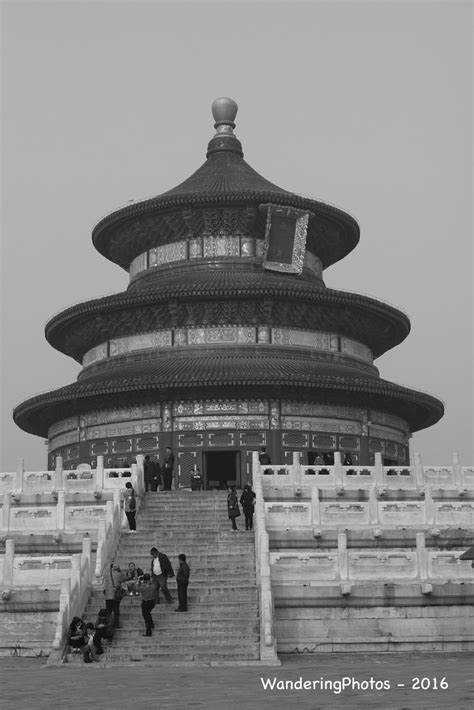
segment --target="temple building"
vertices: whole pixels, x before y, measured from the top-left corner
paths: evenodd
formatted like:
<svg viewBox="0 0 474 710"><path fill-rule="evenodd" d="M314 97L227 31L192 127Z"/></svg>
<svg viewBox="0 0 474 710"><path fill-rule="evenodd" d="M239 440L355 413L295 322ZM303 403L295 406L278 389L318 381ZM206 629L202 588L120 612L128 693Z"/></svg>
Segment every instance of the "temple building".
<svg viewBox="0 0 474 710"><path fill-rule="evenodd" d="M373 298L326 288L323 271L349 254L359 242L359 227L351 216L329 205L288 192L265 179L244 161L241 144L234 133L237 105L230 99L217 99L213 105L216 134L209 143L205 163L180 185L154 198L130 204L101 220L91 233L97 252L128 272L131 280L125 292L80 303L49 320L45 336L51 345L83 366L75 383L25 401L15 409L14 420L24 430L49 440L49 468L60 454L67 469L103 454L106 466L128 465L139 454L163 457L165 446L174 448L179 486L188 486L191 469L198 465L209 488L235 483L242 485L250 474L252 452L265 445L274 462L291 461L293 452L301 452L302 462L311 465L319 454L328 465L335 450L350 458L351 464L372 465L375 452L381 452L385 465L408 464L410 434L435 424L443 415L443 404L432 396L382 380L374 361L406 338L411 327L406 314Z"/></svg>

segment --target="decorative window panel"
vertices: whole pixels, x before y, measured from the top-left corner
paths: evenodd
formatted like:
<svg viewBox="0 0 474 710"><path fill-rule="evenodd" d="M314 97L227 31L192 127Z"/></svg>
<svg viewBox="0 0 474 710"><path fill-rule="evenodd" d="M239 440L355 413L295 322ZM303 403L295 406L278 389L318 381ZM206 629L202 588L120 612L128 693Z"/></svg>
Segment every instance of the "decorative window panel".
<svg viewBox="0 0 474 710"><path fill-rule="evenodd" d="M197 463L197 457L196 452L178 452L178 481L179 487L190 487L191 483L191 474Z"/></svg>
<svg viewBox="0 0 474 710"><path fill-rule="evenodd" d="M209 446L234 446L234 434L230 432L228 433L209 433Z"/></svg>
<svg viewBox="0 0 474 710"><path fill-rule="evenodd" d="M284 433L282 438L283 446L298 447L308 447L308 435L304 434L292 433Z"/></svg>
<svg viewBox="0 0 474 710"><path fill-rule="evenodd" d="M360 440L355 438L349 437L339 437L339 444L340 448L345 449L358 450L360 446Z"/></svg>
<svg viewBox="0 0 474 710"><path fill-rule="evenodd" d="M145 451L154 450L159 448L159 436L154 436L152 437L138 437L136 440L136 449L139 451Z"/></svg>
<svg viewBox="0 0 474 710"><path fill-rule="evenodd" d="M103 455L108 453L108 442L93 442L90 446L90 455L93 456Z"/></svg>
<svg viewBox="0 0 474 710"><path fill-rule="evenodd" d="M384 442L381 441L377 439L369 439L369 450L372 452L383 452L384 450Z"/></svg>
<svg viewBox="0 0 474 710"><path fill-rule="evenodd" d="M178 447L198 446L199 447L203 445L203 434L193 433L187 434L178 434Z"/></svg>
<svg viewBox="0 0 474 710"><path fill-rule="evenodd" d="M193 239L189 241L189 258L192 259L202 258L203 254L203 245L201 236L200 238Z"/></svg>
<svg viewBox="0 0 474 710"><path fill-rule="evenodd" d="M318 434L313 436L313 448L325 448L336 449L336 436L327 436Z"/></svg>
<svg viewBox="0 0 474 710"><path fill-rule="evenodd" d="M132 451L132 443L131 439L112 441L112 453L127 453Z"/></svg>
<svg viewBox="0 0 474 710"><path fill-rule="evenodd" d="M266 442L266 437L264 432L246 432L244 433L240 433L240 438L239 445L247 447L253 446L257 447L264 446Z"/></svg>
<svg viewBox="0 0 474 710"><path fill-rule="evenodd" d="M78 459L80 451L79 446L74 446L67 449L67 458L70 459Z"/></svg>

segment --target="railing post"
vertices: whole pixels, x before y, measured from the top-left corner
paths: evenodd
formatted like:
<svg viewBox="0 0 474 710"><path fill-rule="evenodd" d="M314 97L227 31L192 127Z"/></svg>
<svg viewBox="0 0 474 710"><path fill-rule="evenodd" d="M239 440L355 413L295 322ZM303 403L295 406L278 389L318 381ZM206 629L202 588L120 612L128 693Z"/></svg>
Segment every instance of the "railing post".
<svg viewBox="0 0 474 710"><path fill-rule="evenodd" d="M97 456L97 463L96 468L94 473L95 477L95 488L101 491L104 489L104 456Z"/></svg>
<svg viewBox="0 0 474 710"><path fill-rule="evenodd" d="M137 467L137 471L138 479L140 487L141 494L143 494L145 489L144 474L144 457L141 453L136 456Z"/></svg>
<svg viewBox="0 0 474 710"><path fill-rule="evenodd" d="M18 462L15 478L15 490L23 493L24 477L24 470L25 472L24 464L24 460L22 457Z"/></svg>
<svg viewBox="0 0 474 710"><path fill-rule="evenodd" d="M96 583L98 583L98 579L102 576L102 570L104 562L105 553L106 549L106 532L107 528L106 521L102 519L99 521L98 530L98 538L96 556L96 563L94 575L96 579ZM113 502L109 501L112 507L112 516L113 514Z"/></svg>
<svg viewBox="0 0 474 710"><path fill-rule="evenodd" d="M66 497L66 491L62 490L58 492L57 511L57 524L56 526L58 530L65 530L65 519Z"/></svg>
<svg viewBox="0 0 474 710"><path fill-rule="evenodd" d="M108 500L110 501L106 501L106 515L105 519L106 529L107 530L108 525L113 526L114 520L114 513L116 509L115 501L116 500L112 501Z"/></svg>
<svg viewBox="0 0 474 710"><path fill-rule="evenodd" d="M462 467L458 453L454 451L453 456L453 470L455 486L459 491L462 487Z"/></svg>
<svg viewBox="0 0 474 710"><path fill-rule="evenodd" d="M416 451L414 454L414 466L413 464L414 471L416 488L420 490L424 488L425 484L424 479L423 468L420 454Z"/></svg>
<svg viewBox="0 0 474 710"><path fill-rule="evenodd" d="M337 451L334 454L334 463L335 485L338 487L344 487L344 482L345 484L343 473L341 454L341 452Z"/></svg>
<svg viewBox="0 0 474 710"><path fill-rule="evenodd" d="M378 524L379 520L378 501L377 491L376 486L373 485L369 487L369 508L370 520L371 524Z"/></svg>
<svg viewBox="0 0 474 710"><path fill-rule="evenodd" d="M3 585L6 587L13 586L13 570L14 564L15 544L13 539L7 539L5 542L5 552L3 566Z"/></svg>
<svg viewBox="0 0 474 710"><path fill-rule="evenodd" d="M301 473L300 452L293 452L292 457L292 468L293 484L296 490L301 488Z"/></svg>
<svg viewBox="0 0 474 710"><path fill-rule="evenodd" d="M60 455L56 457L56 462L53 480L53 485L54 489L58 491L64 489L63 476L63 459Z"/></svg>
<svg viewBox="0 0 474 710"><path fill-rule="evenodd" d="M5 493L3 497L2 518L2 531L6 531L8 532L10 524L11 495Z"/></svg>
<svg viewBox="0 0 474 710"><path fill-rule="evenodd" d="M113 501L114 511L118 514L119 518L119 522L120 521L121 505L122 498L121 491L119 490L114 490L113 493Z"/></svg>
<svg viewBox="0 0 474 710"><path fill-rule="evenodd" d="M346 533L339 533L337 537L338 543L338 563L340 580L344 582L348 580L348 561L347 542L347 538Z"/></svg>
<svg viewBox="0 0 474 710"><path fill-rule="evenodd" d="M320 511L319 488L314 486L311 490L311 514L313 533L320 531Z"/></svg>
<svg viewBox="0 0 474 710"><path fill-rule="evenodd" d="M425 500L426 522L429 526L430 525L435 523L435 506L433 498L432 491L431 487L427 486L425 490Z"/></svg>
<svg viewBox="0 0 474 710"><path fill-rule="evenodd" d="M63 637L63 633L68 627L70 623L70 602L71 580L65 578L61 583L61 588L59 600L59 605L58 622L56 628L56 632L53 644L53 648L57 650L61 648Z"/></svg>
<svg viewBox="0 0 474 710"><path fill-rule="evenodd" d="M419 577L421 582L426 582L428 575L428 565L427 552L425 544L425 536L424 532L417 532L416 535L416 547L418 567Z"/></svg>
<svg viewBox="0 0 474 710"><path fill-rule="evenodd" d="M381 452L375 452L375 459L374 463L375 475L375 479L377 487L381 488L385 488L384 472L383 465L382 456Z"/></svg>

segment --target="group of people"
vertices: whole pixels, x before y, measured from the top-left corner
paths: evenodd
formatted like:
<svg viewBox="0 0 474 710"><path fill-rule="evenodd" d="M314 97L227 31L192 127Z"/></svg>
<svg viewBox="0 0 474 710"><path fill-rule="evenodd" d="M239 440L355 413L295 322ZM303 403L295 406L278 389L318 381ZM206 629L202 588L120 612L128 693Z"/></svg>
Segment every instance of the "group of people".
<svg viewBox="0 0 474 710"><path fill-rule="evenodd" d="M250 484L245 485L242 493L240 497L240 502L245 518L245 530L253 530L253 517L255 508L255 504L254 504L256 496L251 487ZM235 486L231 486L228 490L227 502L228 512L228 516L231 522L231 530L236 531L238 530L236 522L236 518L240 516L239 500Z"/></svg>
<svg viewBox="0 0 474 710"><path fill-rule="evenodd" d="M151 559L150 572L146 573L133 562L129 563L128 569L124 573L117 564L112 562L104 578L104 587L105 607L99 610L95 623L87 622L75 616L70 625L68 640L70 651L74 653L82 653L85 663L96 662L104 651L103 644L104 639L111 644L116 629L120 628L120 605L123 598L127 596L141 596L141 610L145 625L145 632L142 636L152 636L154 625L152 614L155 605L159 603L159 592L162 591L167 603L172 603L173 599L168 588L168 579L176 577L169 558L153 546L150 551ZM187 593L190 575L190 570L185 554L180 554L178 558L179 566L176 576L178 600L177 612L187 612L188 607Z"/></svg>
<svg viewBox="0 0 474 710"><path fill-rule="evenodd" d="M160 465L158 458L153 461L148 454L144 459L144 476L145 490L155 492L159 490L167 491L171 491L173 481L174 459L174 455L171 447L166 447L163 466Z"/></svg>

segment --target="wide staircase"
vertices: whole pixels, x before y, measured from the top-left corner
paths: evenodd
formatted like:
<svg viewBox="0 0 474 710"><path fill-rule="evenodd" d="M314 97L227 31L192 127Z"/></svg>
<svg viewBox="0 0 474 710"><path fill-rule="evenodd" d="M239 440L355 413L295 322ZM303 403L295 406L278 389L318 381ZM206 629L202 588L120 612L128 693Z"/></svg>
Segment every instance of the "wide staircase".
<svg viewBox="0 0 474 710"><path fill-rule="evenodd" d="M238 520L239 532L232 532L227 514L226 493L217 491L173 492L147 493L137 519L137 534L122 534L117 560L124 571L132 561L146 572L150 570L150 547L155 546L169 557L176 575L178 567L178 554L185 553L191 569L187 613L174 612L178 605L175 579L167 580L174 602L168 605L160 591L160 602L153 611L155 627L152 638L142 637L145 630L141 610L141 597L124 597L120 611L120 629L116 630L112 645L105 647L105 655L102 659L106 664L136 661L153 663L168 662L246 662L259 660L259 619L255 567L254 537L252 532L245 532L243 515ZM85 613L85 619L94 621L99 608L105 605L101 591L93 591Z"/></svg>

